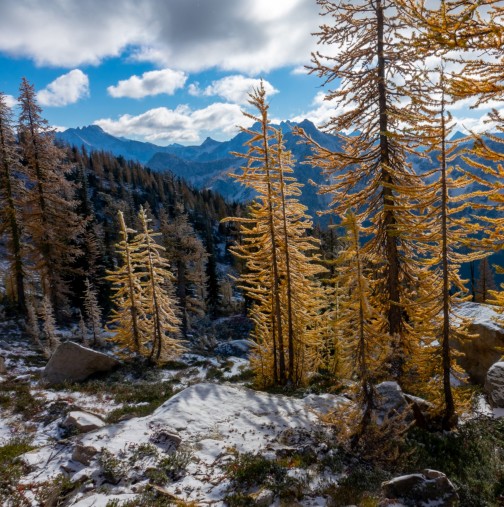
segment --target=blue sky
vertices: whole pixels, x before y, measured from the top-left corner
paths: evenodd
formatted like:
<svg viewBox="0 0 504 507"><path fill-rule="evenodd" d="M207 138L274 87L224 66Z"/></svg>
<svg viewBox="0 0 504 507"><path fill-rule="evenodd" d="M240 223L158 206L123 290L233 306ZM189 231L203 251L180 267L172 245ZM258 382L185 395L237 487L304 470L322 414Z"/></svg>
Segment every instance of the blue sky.
<svg viewBox="0 0 504 507"><path fill-rule="evenodd" d="M12 98L17 97L20 80L24 76L35 85L45 117L56 129L96 124L111 134L162 144L199 144L209 135L222 141L236 134L236 126L248 124L240 110L247 109L246 94L262 78L268 91L271 117L276 120L301 120L306 117L320 125L330 117L332 107L324 102L320 78L307 75L302 66L309 63L311 52L316 49L316 37L311 36L321 21L316 0L0 0L2 11L0 18L0 90ZM467 129L481 123L481 113L469 111L463 103L456 112Z"/></svg>

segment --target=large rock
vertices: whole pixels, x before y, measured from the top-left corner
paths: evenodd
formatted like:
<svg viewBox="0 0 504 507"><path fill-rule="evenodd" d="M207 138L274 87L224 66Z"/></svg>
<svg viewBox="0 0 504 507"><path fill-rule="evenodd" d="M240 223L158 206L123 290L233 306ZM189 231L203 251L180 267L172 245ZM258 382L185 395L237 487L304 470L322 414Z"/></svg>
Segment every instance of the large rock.
<svg viewBox="0 0 504 507"><path fill-rule="evenodd" d="M63 422L61 424L62 427L68 429L73 429L79 433L83 433L95 430L103 427L107 424L99 417L89 413L81 411L70 411L67 415Z"/></svg>
<svg viewBox="0 0 504 507"><path fill-rule="evenodd" d="M492 406L497 407L504 408L504 362L497 362L491 366L487 373L485 384L485 391L487 392L489 401Z"/></svg>
<svg viewBox="0 0 504 507"><path fill-rule="evenodd" d="M42 375L42 380L51 385L61 384L66 381L71 382L79 382L84 380L93 374L112 370L120 364L117 360L107 355L82 346L72 342L66 342L59 345L46 366Z"/></svg>
<svg viewBox="0 0 504 507"><path fill-rule="evenodd" d="M397 415L405 413L403 412L409 409L409 405L399 385L395 382L391 381L387 381L376 385L375 389L377 395L375 401L376 406L375 411L376 420L378 424L382 424L385 419L392 418Z"/></svg>
<svg viewBox="0 0 504 507"><path fill-rule="evenodd" d="M458 503L458 496L454 486L443 473L432 470L424 470L423 473L400 476L382 484L382 491L384 496L389 500L399 500L407 505L419 507L426 507L434 505L438 507L455 507Z"/></svg>
<svg viewBox="0 0 504 507"><path fill-rule="evenodd" d="M475 338L466 340L462 343L455 341L451 344L456 348L465 354L457 360L467 372L473 382L480 385L484 385L489 368L501 358L504 345L504 329L496 323L496 319L504 317L493 310L492 306L483 304L467 302L460 304L455 311L462 317L472 319L472 323L469 327L469 332L476 335Z"/></svg>

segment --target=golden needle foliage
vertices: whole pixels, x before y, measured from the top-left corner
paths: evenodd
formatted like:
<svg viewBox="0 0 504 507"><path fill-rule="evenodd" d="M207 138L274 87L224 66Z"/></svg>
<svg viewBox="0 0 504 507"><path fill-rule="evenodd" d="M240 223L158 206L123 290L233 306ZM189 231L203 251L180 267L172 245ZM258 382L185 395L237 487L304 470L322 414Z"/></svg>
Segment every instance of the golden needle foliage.
<svg viewBox="0 0 504 507"><path fill-rule="evenodd" d="M262 85L250 95L250 102L259 112L258 117L243 113L259 124L259 129L241 129L251 136L246 144L248 152L234 154L245 159L247 163L242 169L242 174L234 175L235 179L255 191L257 198L250 208L248 218L232 219L240 223L242 242L232 248L233 253L245 262L246 270L240 277L240 286L253 301L249 314L254 323L253 337L256 343L252 364L260 384L297 385L306 382L307 374L315 370L319 362L320 333L324 291L314 276L325 270L318 262L317 242L306 234L312 223L306 212L306 207L300 204L298 198L301 186L291 175L293 171L290 153L285 151L281 132L269 125L265 91Z"/></svg>

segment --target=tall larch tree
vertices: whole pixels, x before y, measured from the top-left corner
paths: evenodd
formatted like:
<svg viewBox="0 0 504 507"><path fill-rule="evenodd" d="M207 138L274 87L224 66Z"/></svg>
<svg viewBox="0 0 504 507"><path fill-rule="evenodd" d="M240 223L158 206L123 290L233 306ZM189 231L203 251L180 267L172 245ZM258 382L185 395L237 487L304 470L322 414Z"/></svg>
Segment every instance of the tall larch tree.
<svg viewBox="0 0 504 507"><path fill-rule="evenodd" d="M428 39L428 44L421 43L415 45L426 55L435 51L448 53L451 59L457 61L463 68L458 72L453 72L449 80L449 93L454 100L462 99L472 101L472 108L504 99L504 56L503 52L504 30L504 9L499 0L441 0L439 7L435 9L424 0L397 0L402 4L415 25ZM489 113L489 127L498 133L486 132L484 136L473 133L474 147L464 159L470 168L469 172L475 182L487 189L486 193L480 193L488 199L489 204L487 208L496 211L495 218L485 217L487 235L482 245L490 250L496 250L501 248L504 231L504 220L501 216L504 202L503 193L504 170L502 164L502 134L504 130L504 117L496 108Z"/></svg>
<svg viewBox="0 0 504 507"><path fill-rule="evenodd" d="M19 161L19 155L16 144L12 112L6 101L5 95L0 92L0 236L6 233L7 237L8 258L10 266L7 275L12 281L10 285L13 287L13 298L20 312L26 313L26 301L24 284L25 274L25 262L22 241L23 234L22 223L22 202L25 192L24 184L21 177L22 167Z"/></svg>
<svg viewBox="0 0 504 507"><path fill-rule="evenodd" d="M426 342L420 353L424 358L423 377L427 382L427 389L442 414L442 429L451 430L457 423L457 411L452 384L452 376L461 377L462 371L455 361L456 353L452 347L463 338L470 339L468 332L469 321L457 318L457 303L468 300L470 296L460 275L461 264L482 258L484 254L479 251L471 251L469 247L474 243L479 229L466 212L471 209L473 195L466 193L472 180L455 163L460 154L459 141L448 141L453 133L454 123L448 109L450 104L443 66L433 70L431 77L422 84L423 94L416 95L415 100L420 103L429 120L418 124L419 135L425 147L425 154L431 157L433 168L424 175L430 182L427 186L426 208L422 218L427 227L411 232L412 239L416 242L418 251L422 253L429 270L431 289L423 301L423 320L441 331L432 336L432 343ZM417 36L417 43L422 39Z"/></svg>
<svg viewBox="0 0 504 507"><path fill-rule="evenodd" d="M371 275L377 261L373 254L368 253L369 244L361 247L360 234L361 227L355 214L350 212L343 218L342 223L346 230L345 247L340 251L337 261L340 282L344 290L341 295L340 307L336 319L336 327L345 330L341 349L343 366L341 370L346 377L357 381L358 389L356 395L358 402L359 414L352 430L353 444L357 445L360 438L372 421L372 412L377 406L377 396L374 386L383 373L389 350L390 344L386 329L385 316L380 313L380 306L376 303L377 295Z"/></svg>
<svg viewBox="0 0 504 507"><path fill-rule="evenodd" d="M143 346L149 349L149 359L154 362L159 363L175 358L181 354L185 349L177 336L180 330L180 319L177 314L177 303L173 293L173 275L169 269L169 263L162 255L165 249L154 240L162 234L156 233L149 226L150 219L148 219L145 210L141 207L138 217L142 227L136 238L140 249L138 261L145 269L141 283L142 287L141 300L143 317L145 321L143 328L145 333L143 339Z"/></svg>
<svg viewBox="0 0 504 507"><path fill-rule="evenodd" d="M116 250L120 260L120 265L114 270L109 272L106 279L112 283L112 301L114 305L107 326L113 333L111 340L118 345L126 357L133 355L144 355L148 353L144 348L143 307L141 303L142 297L142 290L140 278L139 242L129 237L137 231L128 228L124 220L123 212L119 211L118 216L120 240L116 245Z"/></svg>
<svg viewBox="0 0 504 507"><path fill-rule="evenodd" d="M82 232L82 227L75 212L74 185L64 176L72 169L65 162L65 152L54 144L54 133L46 121L41 115L42 111L37 102L34 87L23 77L19 94L20 112L18 126L19 142L24 170L30 180L27 186L27 195L24 201L24 220L26 231L29 236L33 259L33 264L40 278L44 294L48 295L50 302L55 309L57 315L62 316L67 305L68 287L66 276L70 274L72 264L81 253L78 243L79 236Z"/></svg>
<svg viewBox="0 0 504 507"><path fill-rule="evenodd" d="M247 163L241 174L235 174L235 179L253 190L258 198L250 206L248 218L227 218L239 223L243 242L232 247L233 253L245 263L246 269L240 278L240 285L253 303L249 313L254 323L253 335L256 342L256 353L253 363L259 382L263 384L297 385L305 381L307 373L315 368L318 360L319 336L318 322L323 304L323 291L315 276L325 270L318 262L317 241L307 234L311 222L304 206L299 203L300 186L292 176L291 157L285 150L280 132L269 124L263 84L250 95L250 102L259 112L258 117L244 113L248 117L259 123L259 130L241 129L250 136L246 144L248 152L234 154L245 159Z"/></svg>
<svg viewBox="0 0 504 507"><path fill-rule="evenodd" d="M336 56L329 57L317 52L313 54L311 72L325 79L324 84L338 83L338 88L326 92L326 100L334 104L334 114L324 127L339 136L343 146L341 150L333 152L309 140L314 152L310 159L311 164L319 167L329 175L331 183L320 190L332 196L332 208L337 215L344 215L350 210L355 210L358 222L366 225L361 238L368 244L369 253L382 261L376 274L380 282L376 289L381 295L380 310L386 317L386 330L394 347L392 353L391 368L393 376L402 382L407 360L411 357L420 338L410 324L419 307L414 302L419 282L415 253L404 232L419 227L418 215L415 210L421 197L422 183L405 159L414 147L414 127L419 114L410 98L420 77L414 55L408 50L397 51L398 36L405 28L399 17L395 3L389 0L360 0L356 2L317 0L324 16L331 19L320 27L319 42L337 48ZM355 132L351 137L344 137L340 132Z"/></svg>

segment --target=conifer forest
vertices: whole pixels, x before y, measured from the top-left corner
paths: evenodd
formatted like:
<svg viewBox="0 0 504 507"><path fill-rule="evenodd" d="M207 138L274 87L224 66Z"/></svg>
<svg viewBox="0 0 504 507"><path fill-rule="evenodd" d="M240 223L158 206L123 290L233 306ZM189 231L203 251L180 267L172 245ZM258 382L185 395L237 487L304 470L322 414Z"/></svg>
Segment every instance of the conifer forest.
<svg viewBox="0 0 504 507"><path fill-rule="evenodd" d="M23 76L16 97L0 91L0 504L8 507L231 506L363 506L504 506L504 38L504 1L498 0L305 0L318 15L318 29L310 35L317 49L306 48L304 74L316 79L325 121L281 121L272 110L277 99L267 73L247 88L236 137L229 141L159 145L135 141L97 126L61 131L46 118L47 97ZM488 111L478 128L459 124L460 110ZM151 71L107 89L110 96L120 96L121 90L163 71ZM225 96L195 83L188 88L192 97ZM181 125L188 106L176 110Z"/></svg>

